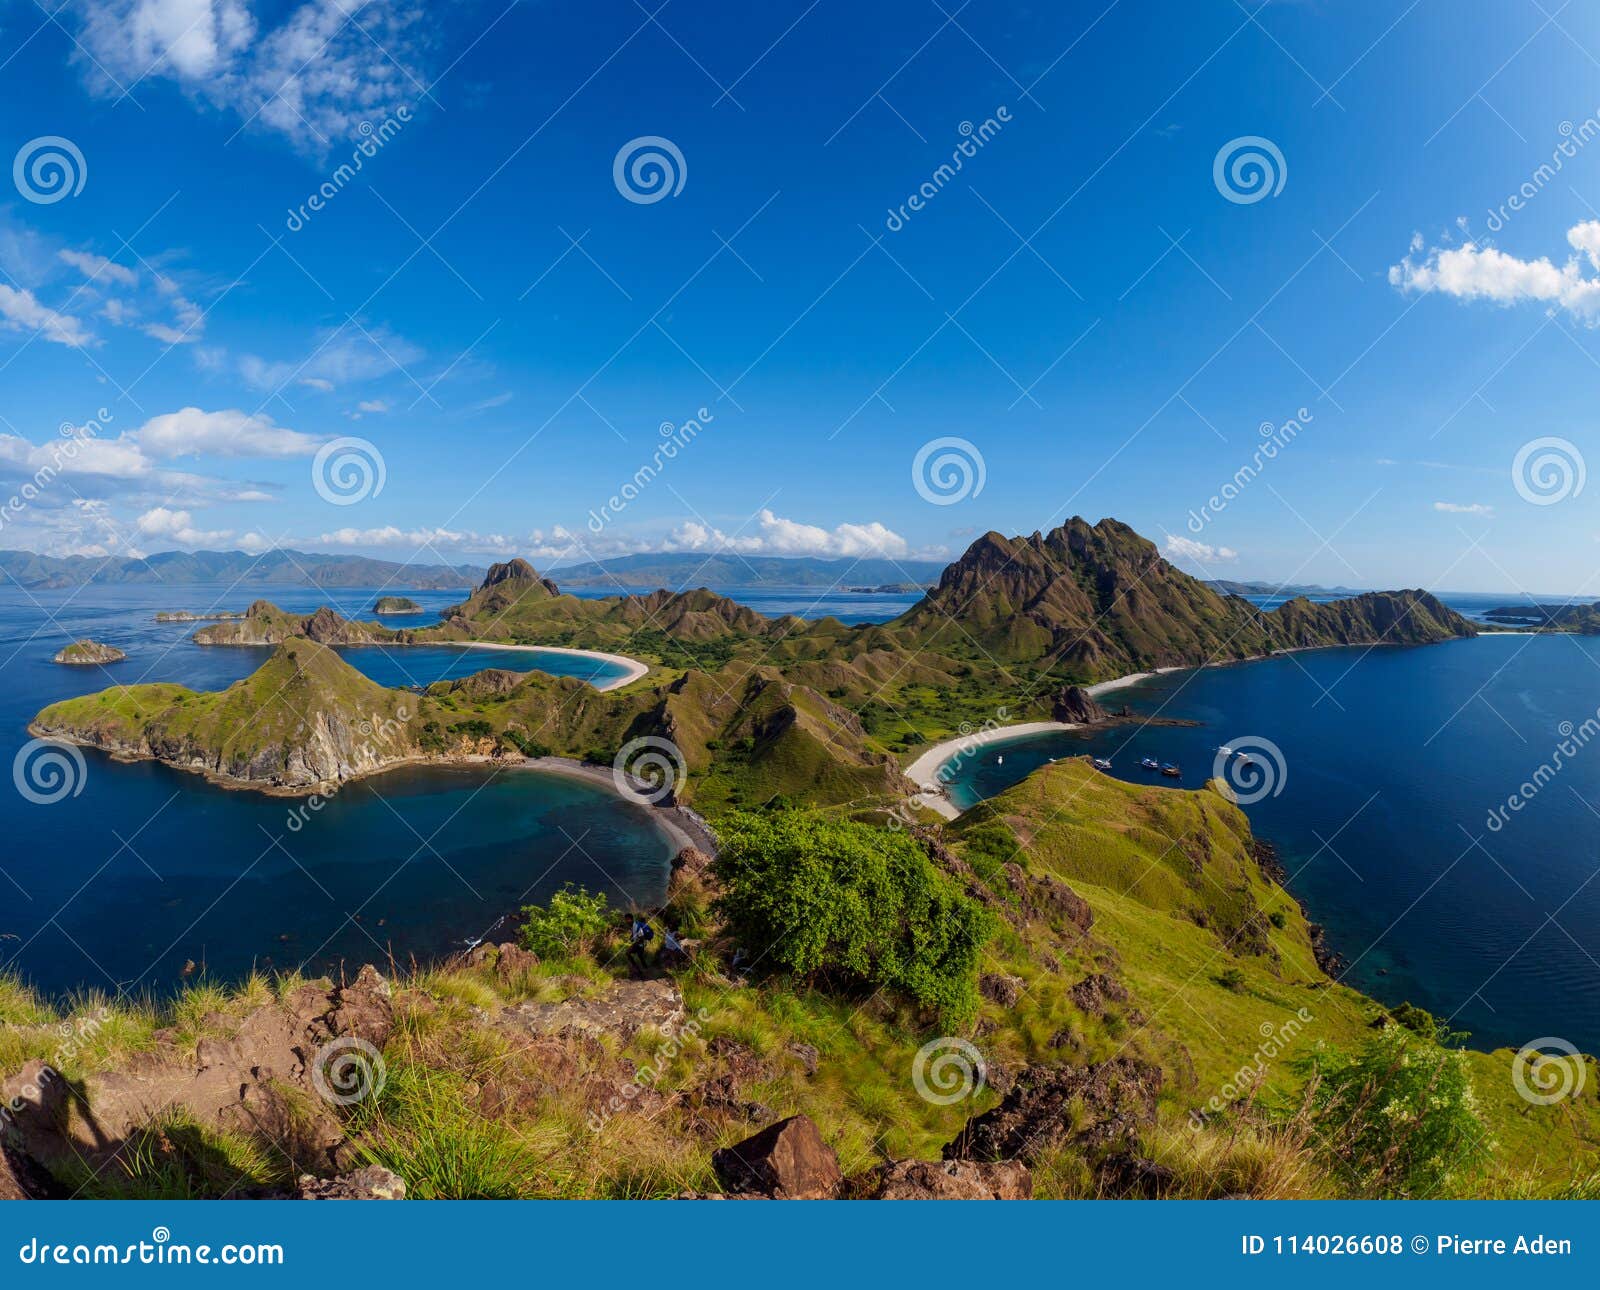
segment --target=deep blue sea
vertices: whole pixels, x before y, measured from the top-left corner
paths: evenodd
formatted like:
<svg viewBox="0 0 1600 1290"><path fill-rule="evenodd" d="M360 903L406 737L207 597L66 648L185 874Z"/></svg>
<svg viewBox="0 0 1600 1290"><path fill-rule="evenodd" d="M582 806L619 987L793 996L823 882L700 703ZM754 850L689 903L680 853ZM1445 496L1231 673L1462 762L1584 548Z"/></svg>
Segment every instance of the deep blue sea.
<svg viewBox="0 0 1600 1290"><path fill-rule="evenodd" d="M1592 1053L1600 1049L1600 739L1582 746L1581 726L1600 707L1600 637L1500 635L1429 646L1327 649L1218 668L1170 673L1101 696L1107 706L1129 705L1136 714L1199 720L1200 727L1119 727L1095 733L1059 733L984 747L960 765L950 792L963 807L1001 790L1051 758L1088 754L1111 759L1116 777L1194 789L1214 774L1218 746L1241 747L1265 738L1282 751L1278 791L1245 808L1258 834L1277 845L1294 889L1347 963L1347 982L1393 1005L1409 999L1472 1033L1474 1046L1502 1046L1557 1035ZM1569 735L1579 746L1518 810L1506 806ZM1138 768L1146 756L1182 767L1177 782ZM1269 757L1256 750L1256 771L1267 771ZM1498 831L1489 828L1490 813L1502 807Z"/></svg>
<svg viewBox="0 0 1600 1290"><path fill-rule="evenodd" d="M607 891L615 904L659 898L672 848L647 811L584 781L516 769L406 768L351 785L310 813L299 800L214 788L199 777L149 763L119 764L88 749L79 793L45 805L31 802L0 778L0 970L15 971L51 993L86 988L163 991L179 983L186 962L220 977L238 977L254 965L315 970L443 953L483 934L500 916L571 881ZM0 771L14 772L32 715L51 701L117 684L170 680L198 689L221 689L258 667L270 650L195 646L195 624L156 624L156 610L242 609L259 593L287 609L308 612L328 601L349 616L369 617L375 591L275 588L220 597L218 587L115 586L46 592L0 589ZM343 650L345 659L384 684L421 684L495 667L544 670L593 678L614 669L564 655L422 647ZM81 636L122 647L129 659L105 668L66 667L49 662L56 649ZM414 593L433 613L387 622L427 623L460 593Z"/></svg>

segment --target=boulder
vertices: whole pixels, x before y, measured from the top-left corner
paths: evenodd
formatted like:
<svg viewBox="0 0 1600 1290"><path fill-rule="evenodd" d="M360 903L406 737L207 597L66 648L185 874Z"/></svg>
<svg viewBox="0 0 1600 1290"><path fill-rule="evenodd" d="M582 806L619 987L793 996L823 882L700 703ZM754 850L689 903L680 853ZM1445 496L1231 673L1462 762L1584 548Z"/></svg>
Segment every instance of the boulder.
<svg viewBox="0 0 1600 1290"><path fill-rule="evenodd" d="M400 1200L406 1197L406 1184L402 1178L382 1166L367 1166L334 1178L320 1179L310 1175L303 1175L298 1179L296 1198L302 1200Z"/></svg>
<svg viewBox="0 0 1600 1290"><path fill-rule="evenodd" d="M1070 989L1069 996L1074 1005L1084 1012L1097 1017L1104 1017L1110 1003L1127 1003L1131 997L1126 987L1114 977L1104 973L1096 973L1087 976Z"/></svg>
<svg viewBox="0 0 1600 1290"><path fill-rule="evenodd" d="M851 1182L850 1193L860 1199L897 1200L1024 1200L1033 1198L1032 1174L1026 1165L1014 1160L989 1162L969 1160L922 1161L906 1160L890 1162Z"/></svg>
<svg viewBox="0 0 1600 1290"><path fill-rule="evenodd" d="M738 1144L715 1151L711 1163L726 1191L736 1195L758 1195L776 1199L827 1199L837 1195L843 1180L836 1153L823 1140L814 1122L802 1114L779 1121Z"/></svg>
<svg viewBox="0 0 1600 1290"><path fill-rule="evenodd" d="M682 848L672 860L667 891L667 899L670 904L689 891L700 891L711 897L718 892L718 885L712 869L715 857L693 846Z"/></svg>
<svg viewBox="0 0 1600 1290"><path fill-rule="evenodd" d="M983 973L979 979L979 991L983 997L1007 1009L1014 1008L1020 999L1024 983L1021 977L1006 974L994 973Z"/></svg>
<svg viewBox="0 0 1600 1290"><path fill-rule="evenodd" d="M1090 1066L1029 1066L1021 1072L998 1106L969 1119L962 1131L942 1152L943 1158L994 1161L1018 1159L1031 1164L1045 1151L1064 1142L1088 1148L1130 1143L1139 1128L1154 1121L1163 1076L1158 1066L1129 1057L1118 1057Z"/></svg>

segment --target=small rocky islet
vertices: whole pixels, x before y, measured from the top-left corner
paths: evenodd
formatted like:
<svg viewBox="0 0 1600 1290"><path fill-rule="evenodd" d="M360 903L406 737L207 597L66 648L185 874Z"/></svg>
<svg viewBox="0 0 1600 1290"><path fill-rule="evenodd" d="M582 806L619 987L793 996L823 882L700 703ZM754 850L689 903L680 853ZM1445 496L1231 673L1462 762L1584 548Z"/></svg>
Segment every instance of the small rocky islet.
<svg viewBox="0 0 1600 1290"><path fill-rule="evenodd" d="M410 598L399 596L385 596L379 598L374 604L372 612L384 616L411 615L425 612L422 606Z"/></svg>
<svg viewBox="0 0 1600 1290"><path fill-rule="evenodd" d="M90 666L107 664L125 660L127 656L125 652L113 646L83 638L70 644L54 654L52 661L58 664L77 666Z"/></svg>

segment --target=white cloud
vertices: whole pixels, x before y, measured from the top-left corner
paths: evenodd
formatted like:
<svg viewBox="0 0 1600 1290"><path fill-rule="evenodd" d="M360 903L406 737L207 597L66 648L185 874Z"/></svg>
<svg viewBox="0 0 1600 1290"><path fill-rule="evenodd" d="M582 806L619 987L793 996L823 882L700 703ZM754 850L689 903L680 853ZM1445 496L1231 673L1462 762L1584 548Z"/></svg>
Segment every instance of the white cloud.
<svg viewBox="0 0 1600 1290"><path fill-rule="evenodd" d="M337 140L350 138L362 120L376 121L420 97L423 78L415 71L423 10L411 0L303 0L297 5L251 5L245 0L97 0L87 6L77 63L93 88L115 98L131 83L157 77L173 81L194 99L238 114L249 124L278 131L309 151L325 151Z"/></svg>
<svg viewBox="0 0 1600 1290"><path fill-rule="evenodd" d="M383 326L357 328L338 328L320 333L309 355L298 362L270 360L251 354L240 354L236 361L239 374L255 389L277 391L294 382L327 393L339 386L370 381L405 371L425 358L424 350ZM215 366L225 358L219 351L206 350L206 363Z"/></svg>
<svg viewBox="0 0 1600 1290"><path fill-rule="evenodd" d="M57 254L61 261L79 270L87 279L131 287L137 284L138 278L136 271L114 263L105 257L93 253L62 249Z"/></svg>
<svg viewBox="0 0 1600 1290"><path fill-rule="evenodd" d="M1164 549L1168 559L1184 559L1203 564L1229 562L1237 559L1237 552L1225 546L1217 547L1180 536L1167 535Z"/></svg>
<svg viewBox="0 0 1600 1290"><path fill-rule="evenodd" d="M136 433L139 446L150 456L163 459L203 455L226 457L281 458L308 455L314 452L321 441L316 437L276 425L270 417L233 410L207 412L195 407L186 407L176 412L161 415L148 420Z"/></svg>
<svg viewBox="0 0 1600 1290"><path fill-rule="evenodd" d="M358 410L363 413L379 414L389 411L389 406L384 400L365 400L358 403Z"/></svg>
<svg viewBox="0 0 1600 1290"><path fill-rule="evenodd" d="M1580 256L1591 269L1600 270L1600 221L1585 221L1568 230L1567 239L1575 254L1558 268L1548 257L1525 261L1491 246L1470 241L1449 249L1434 247L1419 261L1412 257L1421 253L1421 237L1413 238L1411 254L1389 270L1389 282L1404 291L1445 294L1465 301L1486 300L1506 306L1532 301L1558 306L1591 326L1600 324L1600 279L1585 276Z"/></svg>
<svg viewBox="0 0 1600 1290"><path fill-rule="evenodd" d="M769 509L763 509L758 516L758 533L729 535L699 522L686 522L673 531L663 550L724 550L749 554L836 557L873 556L904 557L910 554L910 546L905 539L879 522L840 524L831 530L780 517Z"/></svg>
<svg viewBox="0 0 1600 1290"><path fill-rule="evenodd" d="M1493 514L1493 506L1485 504L1464 504L1441 501L1436 501L1431 505L1435 511L1454 514L1462 514L1488 516Z"/></svg>
<svg viewBox="0 0 1600 1290"><path fill-rule="evenodd" d="M0 284L0 327L15 331L36 333L47 341L76 348L84 347L93 343L93 338L77 318L50 308L40 303L31 291Z"/></svg>
<svg viewBox="0 0 1600 1290"><path fill-rule="evenodd" d="M188 510L173 510L161 505L146 511L137 518L136 527L140 535L149 538L169 540L183 546L203 547L229 541L234 535L232 530L204 530L194 527L191 514Z"/></svg>

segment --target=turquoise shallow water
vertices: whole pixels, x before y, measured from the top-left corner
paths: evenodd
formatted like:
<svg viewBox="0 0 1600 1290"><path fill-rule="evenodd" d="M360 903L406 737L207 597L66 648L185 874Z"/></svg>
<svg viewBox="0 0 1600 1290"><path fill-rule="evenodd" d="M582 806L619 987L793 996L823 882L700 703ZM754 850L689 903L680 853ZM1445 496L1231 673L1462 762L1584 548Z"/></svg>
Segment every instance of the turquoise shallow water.
<svg viewBox="0 0 1600 1290"><path fill-rule="evenodd" d="M994 794L1053 757L1089 754L1112 759L1114 775L1136 782L1174 783L1138 768L1143 756L1182 765L1181 788L1196 788L1212 774L1217 746L1259 735L1282 749L1281 791L1245 808L1259 834L1277 844L1294 888L1346 961L1348 982L1392 1004L1410 999L1473 1033L1474 1046L1498 1046L1558 1035L1591 1052L1600 1051L1600 741L1582 747L1517 810L1506 809L1499 830L1490 830L1488 816L1551 760L1558 744L1600 707L1600 638L1487 637L1420 648L1333 649L1162 676L1103 697L1141 713L1199 720L1199 728L1150 727L1049 735L985 747L958 767L950 793L963 806Z"/></svg>
<svg viewBox="0 0 1600 1290"><path fill-rule="evenodd" d="M405 768L350 786L313 812L296 800L218 789L198 777L148 763L124 765L87 750L80 792L50 804L30 802L0 777L0 970L16 970L45 989L171 989L188 960L226 978L260 965L326 970L339 964L437 955L482 934L502 915L571 881L607 891L615 903L659 899L672 847L645 810L571 777L478 768ZM172 681L198 689L221 689L259 666L270 650L198 647L188 640L196 626L154 624L156 610L210 608L218 589L122 586L55 592L0 591L0 771L13 771L33 713L56 699L138 681ZM420 647L344 650L346 660L386 685L424 684L493 666L604 679L618 669L565 655ZM241 608L259 593L296 612L330 602L351 616L368 617L374 589L329 592L278 588L232 595L220 607ZM130 658L109 668L68 668L48 661L61 644L84 635L125 648ZM403 621L425 623L460 593L415 593L434 613Z"/></svg>

